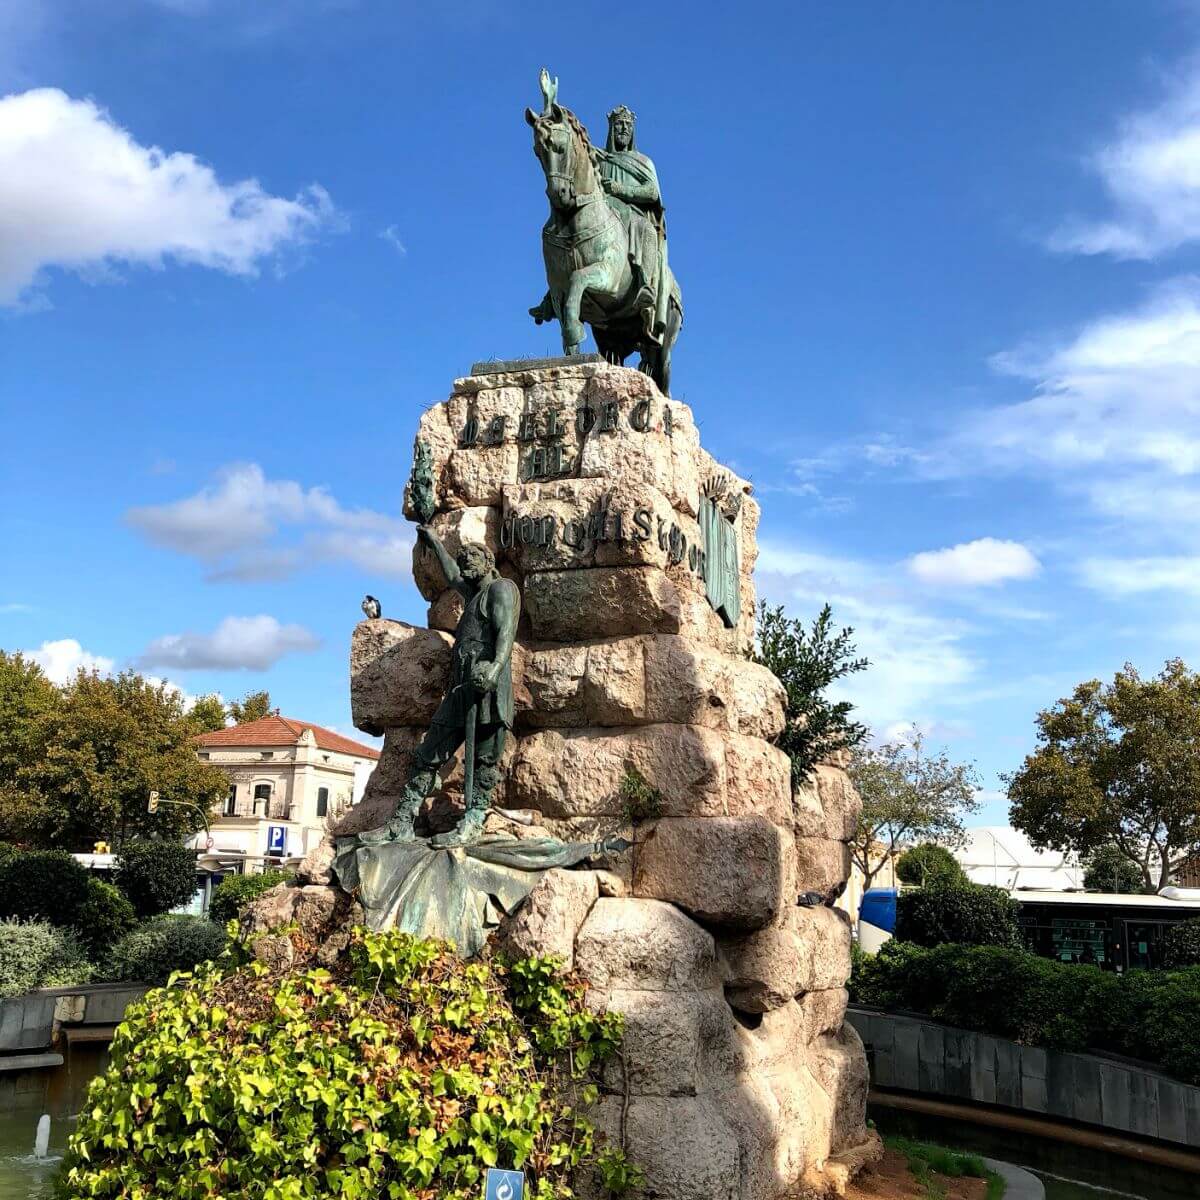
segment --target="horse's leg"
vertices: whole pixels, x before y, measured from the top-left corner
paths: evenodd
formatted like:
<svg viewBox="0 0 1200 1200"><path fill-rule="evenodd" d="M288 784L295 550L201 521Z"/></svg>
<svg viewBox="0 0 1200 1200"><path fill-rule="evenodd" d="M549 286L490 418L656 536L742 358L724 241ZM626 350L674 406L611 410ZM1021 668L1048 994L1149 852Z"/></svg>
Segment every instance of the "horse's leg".
<svg viewBox="0 0 1200 1200"><path fill-rule="evenodd" d="M563 302L563 309L560 319L564 352L569 355L578 353L585 336L584 326L580 318L580 309L584 293L588 290L604 291L608 274L606 264L600 262L587 265L573 272Z"/></svg>
<svg viewBox="0 0 1200 1200"><path fill-rule="evenodd" d="M668 303L666 318L666 327L663 332L662 341L655 354L651 374L663 395L670 397L671 356L673 347L681 327L681 315L674 303Z"/></svg>

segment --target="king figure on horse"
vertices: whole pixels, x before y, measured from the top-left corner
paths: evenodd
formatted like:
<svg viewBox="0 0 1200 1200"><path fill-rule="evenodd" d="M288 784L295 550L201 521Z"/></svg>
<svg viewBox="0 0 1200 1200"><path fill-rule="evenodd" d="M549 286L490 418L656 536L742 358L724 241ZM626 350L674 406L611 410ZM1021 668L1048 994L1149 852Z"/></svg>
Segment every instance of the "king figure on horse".
<svg viewBox="0 0 1200 1200"><path fill-rule="evenodd" d="M561 324L564 354L578 353L584 337L583 322L591 325L598 349L611 361L621 363L636 350L640 355L639 369L651 375L665 395L669 395L671 352L683 320L681 294L668 264L665 215L653 160L635 148L635 115L623 104L609 113L608 141L603 149L593 146L575 114L557 104L558 85L543 68L540 79L544 105L540 116L527 108L525 117L534 130L534 150L545 171L551 214L543 230L543 249L549 289L541 303L529 311L538 323L556 318Z"/></svg>

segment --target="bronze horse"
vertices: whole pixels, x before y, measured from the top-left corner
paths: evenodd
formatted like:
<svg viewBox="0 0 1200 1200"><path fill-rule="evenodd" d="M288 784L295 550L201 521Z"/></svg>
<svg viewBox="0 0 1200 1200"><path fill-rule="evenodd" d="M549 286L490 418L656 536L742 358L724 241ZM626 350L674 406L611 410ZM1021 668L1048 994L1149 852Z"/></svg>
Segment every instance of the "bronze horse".
<svg viewBox="0 0 1200 1200"><path fill-rule="evenodd" d="M606 196L597 163L598 153L575 114L556 103L557 83L542 72L544 108L540 116L527 107L525 115L534 132L534 150L546 176L550 213L541 237L549 291L545 299L530 312L538 323L554 318L560 322L564 354L578 354L585 335L584 322L590 325L599 351L611 362L621 364L635 351L640 353L639 369L653 378L664 395L669 395L671 354L683 320L679 288L668 266L665 274L670 291L664 328L655 330L657 262L645 260L659 252L653 237L642 242L652 248L641 254L631 254L631 223L645 218Z"/></svg>

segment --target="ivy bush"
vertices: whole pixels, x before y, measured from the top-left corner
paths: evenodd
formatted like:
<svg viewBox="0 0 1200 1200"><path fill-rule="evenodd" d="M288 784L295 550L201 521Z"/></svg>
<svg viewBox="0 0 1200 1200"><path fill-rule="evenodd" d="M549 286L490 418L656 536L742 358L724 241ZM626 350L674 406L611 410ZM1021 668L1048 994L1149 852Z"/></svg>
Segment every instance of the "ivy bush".
<svg viewBox="0 0 1200 1200"><path fill-rule="evenodd" d="M150 840L129 841L120 850L114 882L130 901L139 919L152 917L189 902L196 892L196 852L180 843Z"/></svg>
<svg viewBox="0 0 1200 1200"><path fill-rule="evenodd" d="M236 874L226 877L212 892L207 915L210 920L224 927L229 921L237 918L242 908L252 900L291 877L291 873L280 870L270 870L250 875Z"/></svg>
<svg viewBox="0 0 1200 1200"><path fill-rule="evenodd" d="M588 1074L593 1064L613 1053L621 1033L620 1016L594 1014L584 1005L585 981L560 974L552 960L533 959L513 964L462 962L447 945L395 933L359 932L333 968L302 966L278 974L262 963L208 965L131 1007L113 1042L110 1068L93 1082L64 1162L63 1195L88 1198L290 1200L334 1196L352 1200L476 1200L486 1165L527 1171L532 1200L569 1197L572 1173L590 1169L619 1186L639 1184L639 1172L618 1152L598 1152L592 1129L578 1109L597 1098Z"/></svg>
<svg viewBox="0 0 1200 1200"><path fill-rule="evenodd" d="M1200 966L1177 970L1133 971L1118 975L1087 965L1059 963L1022 950L996 946L939 945L931 949L896 940L886 943L877 956L855 955L849 988L853 1002L887 1009L919 1012L946 1024L1031 1045L1071 1051L1100 1050L1146 1060L1188 1082L1200 1084L1200 1032L1195 1015L1200 1009Z"/></svg>
<svg viewBox="0 0 1200 1200"><path fill-rule="evenodd" d="M46 922L27 922L0 920L0 999L21 995L41 988L73 986L87 982L91 977L92 969L83 946L71 931L57 928Z"/></svg>
<svg viewBox="0 0 1200 1200"><path fill-rule="evenodd" d="M58 850L16 852L0 861L0 917L30 920L44 919L56 925L69 926L75 923L79 910L87 898L89 877L86 871L68 852Z"/></svg>
<svg viewBox="0 0 1200 1200"><path fill-rule="evenodd" d="M94 959L101 959L120 938L134 928L136 919L133 907L121 891L114 886L94 877L89 877L84 901L77 910L71 924Z"/></svg>
<svg viewBox="0 0 1200 1200"><path fill-rule="evenodd" d="M102 977L108 981L164 984L174 972L193 970L197 965L220 956L226 947L226 931L204 918L184 915L163 915L144 923L117 941L104 960L101 970Z"/></svg>
<svg viewBox="0 0 1200 1200"><path fill-rule="evenodd" d="M1020 906L1001 888L937 878L918 890L902 892L897 901L896 939L924 946L934 946L944 943L1020 947L1022 943L1017 916Z"/></svg>

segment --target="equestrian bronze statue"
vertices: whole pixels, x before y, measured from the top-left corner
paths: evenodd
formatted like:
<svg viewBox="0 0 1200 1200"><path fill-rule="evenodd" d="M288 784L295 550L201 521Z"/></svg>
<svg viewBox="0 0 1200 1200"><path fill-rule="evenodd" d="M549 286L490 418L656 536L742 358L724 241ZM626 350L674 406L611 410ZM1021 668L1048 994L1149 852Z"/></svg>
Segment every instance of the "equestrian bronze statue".
<svg viewBox="0 0 1200 1200"><path fill-rule="evenodd" d="M669 395L671 354L683 320L681 294L668 262L665 215L653 160L635 148L635 115L623 105L610 112L606 147L595 147L575 114L557 103L558 83L543 69L539 78L544 101L541 115L526 108L526 119L534 131L534 150L546 176L550 213L541 237L549 290L539 305L529 311L538 323L558 319L565 355L578 354L585 336L584 323L590 324L598 349L610 362L621 363L636 350L640 355L639 369L651 376L665 395Z"/></svg>

